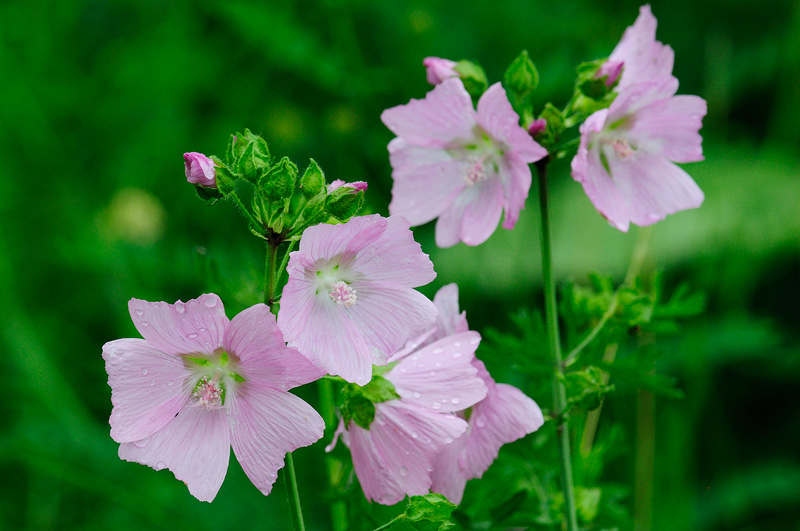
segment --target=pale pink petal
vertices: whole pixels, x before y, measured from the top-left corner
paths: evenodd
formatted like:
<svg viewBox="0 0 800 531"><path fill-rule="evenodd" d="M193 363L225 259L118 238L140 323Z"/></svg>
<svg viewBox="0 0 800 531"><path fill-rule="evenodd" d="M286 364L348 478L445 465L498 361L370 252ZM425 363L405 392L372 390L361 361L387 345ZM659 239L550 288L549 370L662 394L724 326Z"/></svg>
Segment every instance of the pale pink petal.
<svg viewBox="0 0 800 531"><path fill-rule="evenodd" d="M456 138L469 138L472 134L472 129L476 123L475 112L471 99L459 78L450 78L435 86L423 100L412 99L409 103L384 110L380 117L383 123L398 136L415 145L426 147L445 147Z"/></svg>
<svg viewBox="0 0 800 531"><path fill-rule="evenodd" d="M225 333L224 346L227 353L235 355L239 358L241 375L246 381L284 391L321 378L325 373L296 350L287 347L273 315L265 304L258 304L243 311L234 317Z"/></svg>
<svg viewBox="0 0 800 531"><path fill-rule="evenodd" d="M496 229L501 217L503 205L502 185L499 179L492 178L477 183L464 189L462 193L457 197L452 206L442 214L437 222L435 237L437 246L444 248L452 246L461 241L468 245L478 245L486 241Z"/></svg>
<svg viewBox="0 0 800 531"><path fill-rule="evenodd" d="M177 416L163 428L150 437L134 442L127 442L120 445L119 456L123 460L135 462L149 466L157 470L167 468L172 471L176 478L186 484L191 494L201 501L213 501L224 479L228 466L230 450L230 434L224 408L211 410L188 403Z"/></svg>
<svg viewBox="0 0 800 531"><path fill-rule="evenodd" d="M148 437L165 426L181 409L188 399L191 391L187 383L189 375L181 358L173 355L166 354L153 348L144 339L120 339L106 343L103 347L103 352L109 385L112 390L111 400L114 407L110 418L111 436L116 442L130 442Z"/></svg>
<svg viewBox="0 0 800 531"><path fill-rule="evenodd" d="M427 57L423 59L423 64L426 69L426 75L428 83L435 85L440 83L446 79L453 77L458 77L458 73L455 69L457 63L451 60L435 57Z"/></svg>
<svg viewBox="0 0 800 531"><path fill-rule="evenodd" d="M436 274L433 269L433 264L427 254L422 252L420 244L415 241L409 227L408 220L400 216L391 216L386 221L386 228L379 238L361 250L357 255L352 263L352 270L356 271L365 278L387 282L397 283L410 287L415 287L427 284L435 278Z"/></svg>
<svg viewBox="0 0 800 531"><path fill-rule="evenodd" d="M707 111L706 101L697 96L682 95L659 100L643 108L636 113L635 120L630 132L631 136L642 138L649 152L660 155L672 161L681 163L703 161L702 138L699 131L702 126L702 120Z"/></svg>
<svg viewBox="0 0 800 531"><path fill-rule="evenodd" d="M315 279L315 271L304 269L301 264L304 259L303 255L291 253L295 256L290 257L288 269L290 272L288 281L282 292L279 312L277 318L277 324L285 340L290 343L302 334L309 322L309 318L314 308L317 299Z"/></svg>
<svg viewBox="0 0 800 531"><path fill-rule="evenodd" d="M211 353L222 345L224 331L229 321L224 312L223 304L216 294L205 294L185 303L179 301L172 305L165 302L152 302L136 299L129 300L129 311L135 326L140 333L151 346L168 354Z"/></svg>
<svg viewBox="0 0 800 531"><path fill-rule="evenodd" d="M299 250L291 253L287 269L291 275L302 267L308 267L320 260L326 260L339 256L344 256L347 261L366 246L372 243L382 235L386 228L387 220L379 215L354 217L345 224L335 225L321 224L307 228L304 232L300 242ZM299 257L303 257L303 262L299 261Z"/></svg>
<svg viewBox="0 0 800 531"><path fill-rule="evenodd" d="M529 192L532 180L531 171L529 165L514 154L510 154L504 158L505 164L499 165L501 180L503 187L503 195L505 202L505 214L502 226L506 229L513 229L519 217L520 212L525 205Z"/></svg>
<svg viewBox="0 0 800 531"><path fill-rule="evenodd" d="M436 456L431 474L431 491L442 494L451 502L457 505L461 503L467 481L471 478L461 466L460 459L466 445L468 434L465 433L443 449Z"/></svg>
<svg viewBox="0 0 800 531"><path fill-rule="evenodd" d="M465 421L453 415L445 415L404 403L400 399L376 404L375 418L368 431L351 423L345 442L350 446L355 471L367 499L383 504L390 505L398 502L406 496L422 495L427 493L431 485L430 472L435 455L465 431L467 426Z"/></svg>
<svg viewBox="0 0 800 531"><path fill-rule="evenodd" d="M469 420L470 428L465 436L467 440L459 462L469 479L481 477L497 457L501 447L539 429L544 423L542 412L538 405L518 389L506 384L496 384L493 392L484 400L474 406Z"/></svg>
<svg viewBox="0 0 800 531"><path fill-rule="evenodd" d="M402 347L406 340L429 329L434 324L437 313L436 308L430 300L415 290L395 283L361 281L353 284L358 294L358 301L350 308L346 310L368 345L377 349L378 359L383 361L382 365L391 353ZM343 308L334 308L334 310L343 310Z"/></svg>
<svg viewBox="0 0 800 531"><path fill-rule="evenodd" d="M531 163L541 159L547 155L547 151L535 141L519 124L519 117L513 109L500 82L491 86L480 98L477 108L477 121L493 139L509 146L511 151L524 162Z"/></svg>
<svg viewBox="0 0 800 531"><path fill-rule="evenodd" d="M454 159L446 150L435 148L417 147L400 138L394 138L389 145L390 161L393 169L392 174L394 182L389 210L392 215L401 215L407 218L413 226L421 225L437 217L453 202L455 198L466 185L462 162Z"/></svg>
<svg viewBox="0 0 800 531"><path fill-rule="evenodd" d="M480 335L476 332L464 332L445 337L400 360L384 377L392 383L404 402L437 411L450 412L464 410L486 397L487 388L473 363L475 350L480 342Z"/></svg>
<svg viewBox="0 0 800 531"><path fill-rule="evenodd" d="M233 450L244 471L256 487L265 495L269 494L277 477L277 471L283 467L285 454L298 448L311 445L322 437L324 430L324 422L318 413L304 401L292 394L265 387L258 387L250 382L244 382L235 395L231 397L228 410Z"/></svg>
<svg viewBox="0 0 800 531"><path fill-rule="evenodd" d="M433 302L439 312L436 322L437 332L433 339L439 339L457 333L469 331L469 327L467 322L465 310L459 313L459 292L457 284L453 283L441 287L434 296Z"/></svg>
<svg viewBox="0 0 800 531"><path fill-rule="evenodd" d="M649 5L645 5L640 8L640 13L633 26L626 29L621 40L610 56L610 60L623 62L623 69L622 76L617 87L618 92L634 84L666 77L671 77L674 59L674 52L670 47L655 40L657 22L650 9Z"/></svg>

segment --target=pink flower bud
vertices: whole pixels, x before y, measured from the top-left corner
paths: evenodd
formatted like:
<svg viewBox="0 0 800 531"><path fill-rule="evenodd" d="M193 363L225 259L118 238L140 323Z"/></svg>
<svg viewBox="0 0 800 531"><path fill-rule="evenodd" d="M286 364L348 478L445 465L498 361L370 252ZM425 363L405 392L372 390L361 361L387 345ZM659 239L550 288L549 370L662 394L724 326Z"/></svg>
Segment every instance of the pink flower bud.
<svg viewBox="0 0 800 531"><path fill-rule="evenodd" d="M184 153L185 173L188 182L210 188L216 188L215 165L213 161L203 154L195 152Z"/></svg>
<svg viewBox="0 0 800 531"><path fill-rule="evenodd" d="M369 185L365 182L358 181L356 182L348 183L342 180L337 179L331 183L327 187L327 191L329 194L335 190L341 187L352 188L354 193L361 191L365 191Z"/></svg>
<svg viewBox="0 0 800 531"><path fill-rule="evenodd" d="M547 123L545 119L541 118L539 119L535 119L529 126L527 130L531 136L535 136L539 134L545 132Z"/></svg>
<svg viewBox="0 0 800 531"><path fill-rule="evenodd" d="M595 75L595 79L601 79L606 76L606 87L610 88L618 81L623 69L624 63L623 61L608 59L599 69Z"/></svg>
<svg viewBox="0 0 800 531"><path fill-rule="evenodd" d="M427 75L427 81L432 85L436 85L451 77L459 77L458 71L456 72L455 67L457 63L453 61L436 57L426 57L423 61L423 65L425 66Z"/></svg>

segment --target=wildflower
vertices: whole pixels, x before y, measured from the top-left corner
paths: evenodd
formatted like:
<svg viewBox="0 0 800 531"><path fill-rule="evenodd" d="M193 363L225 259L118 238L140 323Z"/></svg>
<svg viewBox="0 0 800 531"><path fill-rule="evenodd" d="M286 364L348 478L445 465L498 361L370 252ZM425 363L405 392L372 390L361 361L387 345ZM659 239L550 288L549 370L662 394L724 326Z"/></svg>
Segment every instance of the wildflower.
<svg viewBox="0 0 800 531"><path fill-rule="evenodd" d="M388 355L402 346L407 339L429 328L435 320L436 309L432 302L412 288L429 283L435 276L431 261L414 240L407 220L400 217L383 218L379 214L354 218L342 225L319 225L306 229L301 239L299 250L291 253L287 269L289 277L282 296L278 324L288 342L320 367L351 382L364 386L372 378L372 365L386 365Z"/></svg>
<svg viewBox="0 0 800 531"><path fill-rule="evenodd" d="M619 68L623 67L622 73L615 91L620 92L633 85L642 82L658 82L665 79L671 79L674 84L678 82L672 76L674 53L671 47L655 40L657 21L653 15L649 5L640 6L640 13L634 24L626 29L622 38L611 54L607 62L598 73L598 78L608 74L607 83L609 87L613 85L614 77L619 76Z"/></svg>
<svg viewBox="0 0 800 531"><path fill-rule="evenodd" d="M455 69L457 63L451 60L435 57L427 57L422 61L426 69L427 81L432 85L436 85L442 82L446 79L459 76Z"/></svg>
<svg viewBox="0 0 800 531"><path fill-rule="evenodd" d="M413 225L420 225L438 217L436 228L436 242L439 247L449 247L461 241L469 245L477 245L485 241L495 230L502 214L505 209L504 229L513 228L527 197L531 182L531 173L528 164L543 158L547 153L519 124L518 115L514 112L500 83L491 86L481 97L476 111L461 79L449 78L435 86L423 100L412 100L407 104L385 110L380 117L385 125L398 136L388 146L394 181L390 213L407 217Z"/></svg>
<svg viewBox="0 0 800 531"><path fill-rule="evenodd" d="M184 153L185 173L188 182L209 188L216 188L216 175L214 162L203 154L195 152Z"/></svg>
<svg viewBox="0 0 800 531"><path fill-rule="evenodd" d="M480 337L476 332L466 332L438 340L402 359L381 377L391 383L398 397L374 404L374 419L366 429L351 420L341 424L338 433L351 452L355 471L367 499L388 505L399 502L403 497L426 494L431 486L431 473L436 455L460 436L467 428L467 422L451 413L474 404L486 396L486 387L472 363Z"/></svg>
<svg viewBox="0 0 800 531"><path fill-rule="evenodd" d="M701 97L685 95L675 96L677 81L672 78L662 78L660 82L636 84L624 90L615 98L610 107L593 113L580 127L581 138L578 151L571 165L573 178L581 184L595 207L615 227L626 233L630 223L642 226L657 222L669 214L700 206L704 198L703 193L687 173L673 163L702 161L702 138L699 133L706 110L706 103Z"/></svg>
<svg viewBox="0 0 800 531"><path fill-rule="evenodd" d="M323 374L298 352L287 347L267 306L260 304L245 310L229 321L219 298L212 293L184 303L180 301L173 304L132 299L129 304L130 315L144 339L119 339L104 344L103 353L112 393L111 437L120 444L119 457L160 470L166 468L187 485L191 494L203 501L212 501L221 486L227 470L231 446L245 473L262 493L269 494L286 453L311 444L323 436L324 423L315 410L287 390L319 378Z"/></svg>

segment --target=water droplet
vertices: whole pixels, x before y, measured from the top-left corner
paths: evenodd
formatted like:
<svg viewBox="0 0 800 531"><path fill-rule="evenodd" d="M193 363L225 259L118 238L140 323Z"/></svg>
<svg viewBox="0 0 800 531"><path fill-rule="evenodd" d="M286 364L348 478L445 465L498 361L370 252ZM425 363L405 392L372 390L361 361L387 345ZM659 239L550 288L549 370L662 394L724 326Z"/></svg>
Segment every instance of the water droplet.
<svg viewBox="0 0 800 531"><path fill-rule="evenodd" d="M422 395L418 392L414 392L413 395L414 398L420 398L421 396Z"/></svg>
<svg viewBox="0 0 800 531"><path fill-rule="evenodd" d="M155 385L155 380L153 379L152 378L149 382L149 386L151 386L151 387Z"/></svg>
<svg viewBox="0 0 800 531"><path fill-rule="evenodd" d="M480 338L478 337L476 337L472 339L471 338L470 342L472 345L476 345L476 344L480 343Z"/></svg>
<svg viewBox="0 0 800 531"><path fill-rule="evenodd" d="M411 435L413 439L417 439L419 436L420 435L416 432L412 432Z"/></svg>
<svg viewBox="0 0 800 531"><path fill-rule="evenodd" d="M435 376L436 375L436 371L430 371L429 375L431 376Z"/></svg>
<svg viewBox="0 0 800 531"><path fill-rule="evenodd" d="M442 363L441 362L437 362L436 361L435 366L438 368L442 367Z"/></svg>
<svg viewBox="0 0 800 531"><path fill-rule="evenodd" d="M156 463L156 470L160 470L166 467L165 463L160 461Z"/></svg>
<svg viewBox="0 0 800 531"><path fill-rule="evenodd" d="M463 354L460 352L454 352L452 356L454 360L455 359L460 358Z"/></svg>
<svg viewBox="0 0 800 531"><path fill-rule="evenodd" d="M406 455L410 455L410 451L406 449L405 451L404 449L404 454Z"/></svg>
<svg viewBox="0 0 800 531"><path fill-rule="evenodd" d="M175 383L172 380L168 380L166 383L167 388L168 387L170 387Z"/></svg>
<svg viewBox="0 0 800 531"><path fill-rule="evenodd" d="M443 404L445 404L449 401L445 398L444 398L439 401Z"/></svg>
<svg viewBox="0 0 800 531"><path fill-rule="evenodd" d="M150 437L146 437L148 438L141 439L133 442L136 447L141 448L147 445L150 439Z"/></svg>
<svg viewBox="0 0 800 531"><path fill-rule="evenodd" d="M140 309L136 309L135 312L136 315L141 316L142 316L144 312Z"/></svg>
<svg viewBox="0 0 800 531"><path fill-rule="evenodd" d="M198 334L196 333L190 333L186 336L190 339L193 339L198 337Z"/></svg>
<svg viewBox="0 0 800 531"><path fill-rule="evenodd" d="M197 329L199 330L197 331L201 332L201 333L206 331L207 329L202 327Z"/></svg>
<svg viewBox="0 0 800 531"><path fill-rule="evenodd" d="M174 305L175 310L179 313L184 313L185 311L185 304L181 301L177 301Z"/></svg>
<svg viewBox="0 0 800 531"><path fill-rule="evenodd" d="M458 398L452 398L451 401L452 404L458 404L460 401L460 399Z"/></svg>
<svg viewBox="0 0 800 531"><path fill-rule="evenodd" d="M443 351L443 349L441 348L434 348L432 351L433 354L441 354Z"/></svg>
<svg viewBox="0 0 800 531"><path fill-rule="evenodd" d="M477 418L475 422L478 428L483 428L486 426L486 422L485 419L481 418Z"/></svg>
<svg viewBox="0 0 800 531"><path fill-rule="evenodd" d="M436 402L432 404L432 408L435 410L440 410L441 408L441 404L437 402Z"/></svg>
<svg viewBox="0 0 800 531"><path fill-rule="evenodd" d="M144 376L146 376L148 373L149 372L147 368L143 368L141 371L141 374Z"/></svg>
<svg viewBox="0 0 800 531"><path fill-rule="evenodd" d="M448 436L445 439L445 443L448 444L452 443L454 439L452 437Z"/></svg>
<svg viewBox="0 0 800 531"><path fill-rule="evenodd" d="M407 373L407 368L403 367L401 367L400 372L403 373Z"/></svg>
<svg viewBox="0 0 800 531"><path fill-rule="evenodd" d="M411 361L417 361L419 359L419 355L416 354L410 357Z"/></svg>
<svg viewBox="0 0 800 531"><path fill-rule="evenodd" d="M206 297L204 303L206 307L210 308L214 308L217 304L217 298L215 297Z"/></svg>
<svg viewBox="0 0 800 531"><path fill-rule="evenodd" d="M400 469L400 475L404 477L406 477L408 474L408 468L404 466L403 465Z"/></svg>
<svg viewBox="0 0 800 531"><path fill-rule="evenodd" d="M141 324L144 328L145 327L149 326L149 322L145 321L141 321L140 325Z"/></svg>
<svg viewBox="0 0 800 531"><path fill-rule="evenodd" d="M454 347L459 347L463 344L459 341L455 341L453 344Z"/></svg>

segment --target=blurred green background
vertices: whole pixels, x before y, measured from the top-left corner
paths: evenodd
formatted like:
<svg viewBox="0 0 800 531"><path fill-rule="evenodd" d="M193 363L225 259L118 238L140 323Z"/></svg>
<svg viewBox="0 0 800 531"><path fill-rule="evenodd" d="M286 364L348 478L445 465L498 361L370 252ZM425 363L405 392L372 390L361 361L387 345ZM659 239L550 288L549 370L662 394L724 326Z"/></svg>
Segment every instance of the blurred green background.
<svg viewBox="0 0 800 531"><path fill-rule="evenodd" d="M382 109L422 97L429 88L420 62L427 55L479 61L493 82L524 47L541 72L538 102L566 103L578 62L606 56L638 14L637 2L455 1L191 1L115 0L73 1L4 0L0 5L0 212L6 228L0 232L0 327L4 398L0 403L0 526L4 529L288 529L288 508L280 480L271 496L261 497L234 461L214 504L198 503L170 473L120 461L107 429L111 397L100 351L103 342L137 335L127 313L127 299L186 300L213 289L225 299L229 317L258 300L264 251L231 205L204 206L184 179L182 152L222 153L228 134L247 127L267 138L273 154L288 155L302 167L313 156L331 179L368 180L368 210L387 215L391 184L386 145L393 135L378 120ZM660 0L651 5L659 22L658 39L674 47L681 94L701 94L710 106L703 130L706 161L686 166L707 196L703 208L674 215L655 227L645 268L662 271L669 285L685 280L708 295L707 313L688 322L658 370L677 377L686 399L652 398L656 423L647 446L654 452L653 505L645 508L637 529L763 530L800 528L800 207L800 3L790 0L768 2ZM507 315L517 307L541 307L536 197L533 193L515 231L499 231L483 246L435 249L432 223L415 231L433 260L439 277L421 290L430 296L444 283L458 282L472 328L511 330ZM570 176L567 159L552 166L556 274L581 282L595 269L621 280L637 237L608 227ZM637 390L621 387L604 408L599 431L621 424L628 434L607 468L616 479L633 488ZM310 528L329 528L320 468L323 443L295 453ZM633 492L620 501L633 514ZM299 391L314 404L314 388ZM532 396L545 405L550 396ZM400 510L387 510L385 522Z"/></svg>

